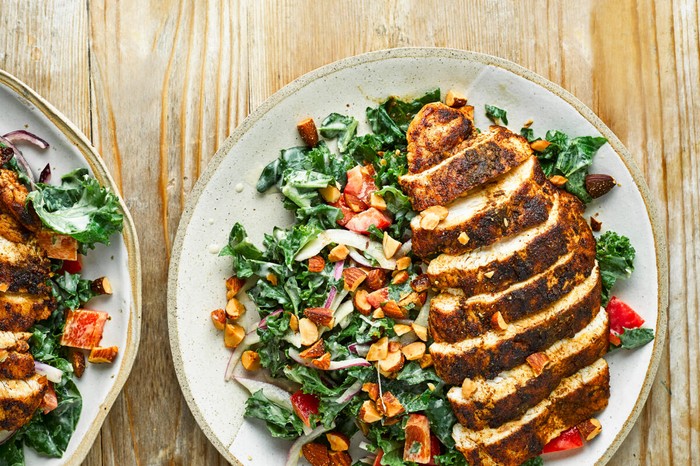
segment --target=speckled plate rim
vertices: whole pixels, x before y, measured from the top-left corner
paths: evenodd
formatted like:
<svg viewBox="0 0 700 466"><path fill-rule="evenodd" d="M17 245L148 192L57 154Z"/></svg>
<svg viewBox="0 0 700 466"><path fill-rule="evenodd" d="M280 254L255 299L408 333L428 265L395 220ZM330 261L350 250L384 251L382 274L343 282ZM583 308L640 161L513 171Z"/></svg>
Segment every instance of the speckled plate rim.
<svg viewBox="0 0 700 466"><path fill-rule="evenodd" d="M104 186L108 187L118 196L121 209L124 215L123 237L128 257L132 294L132 303L127 331L127 345L122 351L121 365L112 386L94 419L72 455L65 459L65 465L76 466L82 463L90 450L111 408L122 389L132 369L138 350L140 336L141 314L141 273L140 252L137 234L132 217L102 159L85 135L58 110L22 81L5 71L0 70L0 84L5 85L36 108L76 147L88 164L97 180Z"/></svg>
<svg viewBox="0 0 700 466"><path fill-rule="evenodd" d="M286 98L318 79L344 69L373 62L399 58L439 58L458 59L498 67L530 81L548 90L569 104L597 129L621 159L634 180L642 196L651 224L655 247L658 282L658 310L652 354L640 393L631 412L609 447L595 464L601 466L608 462L628 435L645 404L652 386L661 359L667 331L668 297L668 267L665 231L656 206L641 171L637 166L629 152L617 137L594 112L572 94L558 85L527 69L510 61L490 55L456 49L444 48L415 47L374 51L343 59L321 67L298 78L275 93L264 102L239 125L219 149L190 193L181 217L173 247L168 279L168 321L171 349L177 377L185 399L193 415L205 434L221 454L231 463L237 465L241 464L220 440L203 415L195 401L183 370L183 362L177 334L177 299L176 295L177 277L184 238L196 206L204 189L226 156L248 130L269 111Z"/></svg>

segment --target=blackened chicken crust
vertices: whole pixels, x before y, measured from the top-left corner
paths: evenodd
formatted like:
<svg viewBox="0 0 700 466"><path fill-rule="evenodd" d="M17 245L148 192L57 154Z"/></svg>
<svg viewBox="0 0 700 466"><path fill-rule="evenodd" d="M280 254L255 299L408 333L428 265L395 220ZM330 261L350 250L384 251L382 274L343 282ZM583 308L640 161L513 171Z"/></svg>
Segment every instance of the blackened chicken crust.
<svg viewBox="0 0 700 466"><path fill-rule="evenodd" d="M28 192L25 186L19 180L18 176L14 171L6 169L0 169L0 207L20 222L24 227L33 232L38 231L41 227L41 221L31 205L27 205L27 198Z"/></svg>

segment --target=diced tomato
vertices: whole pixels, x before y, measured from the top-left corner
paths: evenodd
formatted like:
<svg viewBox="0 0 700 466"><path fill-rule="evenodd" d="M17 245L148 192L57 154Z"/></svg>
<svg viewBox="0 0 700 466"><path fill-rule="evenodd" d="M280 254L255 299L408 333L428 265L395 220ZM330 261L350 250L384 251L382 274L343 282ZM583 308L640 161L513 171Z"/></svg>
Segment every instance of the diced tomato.
<svg viewBox="0 0 700 466"><path fill-rule="evenodd" d="M356 215L347 204L345 200L344 196L341 196L337 202L330 204L332 206L340 209L343 213L343 217L336 222L341 226L344 226Z"/></svg>
<svg viewBox="0 0 700 466"><path fill-rule="evenodd" d="M609 334L609 341L612 345L616 346L620 346L621 344L621 340L619 336L614 332L611 330Z"/></svg>
<svg viewBox="0 0 700 466"><path fill-rule="evenodd" d="M542 453L548 453L569 450L582 447L584 443L579 430L575 427L573 427L563 432L557 437L549 442L543 449Z"/></svg>
<svg viewBox="0 0 700 466"><path fill-rule="evenodd" d="M57 408L58 404L56 393L51 382L49 382L46 391L45 391L41 407L43 413L47 414Z"/></svg>
<svg viewBox="0 0 700 466"><path fill-rule="evenodd" d="M100 311L80 309L68 312L61 341L61 345L77 348L86 349L91 349L99 344L103 334L105 324L109 317L108 313Z"/></svg>
<svg viewBox="0 0 700 466"><path fill-rule="evenodd" d="M431 455L431 442L430 425L427 416L415 413L410 415L405 427L405 441L403 457L404 461L411 462L415 462L421 464L426 464L430 461Z"/></svg>
<svg viewBox="0 0 700 466"><path fill-rule="evenodd" d="M382 231L391 225L391 219L382 212L373 207L372 207L367 210L354 215L345 225L346 228L352 231L363 234L368 234L368 230L371 224L375 226Z"/></svg>
<svg viewBox="0 0 700 466"><path fill-rule="evenodd" d="M344 189L344 193L354 195L366 203L369 204L371 192L378 191L373 179L374 173L373 167L369 166L357 166L347 172L347 183Z"/></svg>
<svg viewBox="0 0 700 466"><path fill-rule="evenodd" d="M609 317L610 329L618 334L623 333L624 328L631 329L637 328L644 324L645 320L628 305L616 297L613 296L606 307Z"/></svg>
<svg viewBox="0 0 700 466"><path fill-rule="evenodd" d="M385 287L368 294L367 299L368 303L374 308L380 307L381 305L389 300L389 288Z"/></svg>
<svg viewBox="0 0 700 466"><path fill-rule="evenodd" d="M430 466L437 466L434 457L441 454L441 444L437 437L431 434L431 453L430 460L427 464Z"/></svg>
<svg viewBox="0 0 700 466"><path fill-rule="evenodd" d="M291 401L294 411L306 426L310 427L310 416L313 414L318 414L319 410L319 400L315 395L309 394L305 394L300 390L291 395Z"/></svg>
<svg viewBox="0 0 700 466"><path fill-rule="evenodd" d="M64 260L61 268L61 272L67 272L71 274L76 274L82 271L82 264L80 259L72 261L73 260Z"/></svg>
<svg viewBox="0 0 700 466"><path fill-rule="evenodd" d="M383 450L379 449L378 448L377 452L373 465L374 466L379 466L381 465L381 461L383 457Z"/></svg>

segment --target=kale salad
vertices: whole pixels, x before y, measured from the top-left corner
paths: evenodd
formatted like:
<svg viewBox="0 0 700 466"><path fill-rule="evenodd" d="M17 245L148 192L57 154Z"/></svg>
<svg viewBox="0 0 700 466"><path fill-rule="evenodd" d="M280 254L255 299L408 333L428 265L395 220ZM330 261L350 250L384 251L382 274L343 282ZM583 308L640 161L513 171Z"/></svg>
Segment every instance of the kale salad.
<svg viewBox="0 0 700 466"><path fill-rule="evenodd" d="M233 274L226 282L227 306L210 313L214 326L223 332L225 346L233 351L225 377L241 383L252 394L245 405L245 417L264 421L271 436L292 441L286 465L295 465L302 454L312 465L393 464L467 465L464 456L456 450L451 430L457 421L446 395L449 387L436 375L428 348L432 341L427 327L431 287L422 276L426 264L412 254L410 221L416 215L397 181L407 170L407 129L415 114L427 103L441 101L441 89L434 89L413 100L390 97L378 106L366 108L367 134L358 134L359 121L351 116L332 112L317 127L312 119L303 120L297 128L305 145L282 150L278 158L263 169L256 188L261 193L276 189L282 194L282 205L296 217L291 228L274 227L257 246L250 240L243 225L236 222L220 255L231 257ZM586 203L602 194L587 186L593 156L607 140L599 137L571 137L555 129L538 138L528 123L520 131L534 149L547 176L565 180L559 185ZM635 251L627 238L609 230L597 238L597 257L603 279L603 303L619 301L610 294L615 281L632 274ZM611 348L636 348L653 339L653 333L625 310L617 320L611 317ZM485 112L495 123L508 124L507 111L487 104ZM246 329L237 322L244 312L259 314L259 323ZM528 465L542 464L541 456L529 461ZM246 308L242 295L253 301ZM420 457L426 446L430 457ZM430 430L419 428L425 422Z"/></svg>

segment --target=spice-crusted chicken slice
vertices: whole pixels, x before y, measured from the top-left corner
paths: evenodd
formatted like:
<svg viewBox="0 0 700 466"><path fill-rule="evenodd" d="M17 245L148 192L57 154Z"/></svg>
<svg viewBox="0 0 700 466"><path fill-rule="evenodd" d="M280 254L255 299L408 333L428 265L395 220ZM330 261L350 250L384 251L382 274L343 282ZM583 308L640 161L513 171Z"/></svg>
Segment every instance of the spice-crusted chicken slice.
<svg viewBox="0 0 700 466"><path fill-rule="evenodd" d="M27 229L34 232L38 231L41 227L41 221L35 211L26 202L28 193L27 189L19 180L18 176L14 171L6 169L0 169L0 208L11 215L21 223Z"/></svg>
<svg viewBox="0 0 700 466"><path fill-rule="evenodd" d="M422 216L415 216L411 223L413 253L421 257L426 257L439 253L460 254L488 245L546 221L552 206L553 193L551 184L547 181L536 158L532 156L519 166L487 184L474 188L467 195L446 206L448 210L448 216L433 229L426 229L421 226Z"/></svg>
<svg viewBox="0 0 700 466"><path fill-rule="evenodd" d="M7 291L48 296L49 290L46 282L50 275L50 261L46 256L46 252L32 239L24 243L15 243L0 236L0 291Z"/></svg>
<svg viewBox="0 0 700 466"><path fill-rule="evenodd" d="M545 222L511 237L482 248L459 255L442 254L430 262L426 273L435 288L439 289L460 288L468 295L499 292L520 281L526 280L534 275L543 272L568 252L569 245L577 242L577 236L590 234L590 227L586 231L579 228L580 202L574 197L566 193L556 193L549 218Z"/></svg>
<svg viewBox="0 0 700 466"><path fill-rule="evenodd" d="M453 429L453 437L456 443L456 448L463 453L470 466L517 466L540 454L545 445L566 430L591 418L594 414L607 406L609 395L609 368L604 359L599 359L593 364L582 369L574 375L563 380L547 398L525 412L523 416L516 420L508 422L496 428L488 428L474 431L457 423Z"/></svg>
<svg viewBox="0 0 700 466"><path fill-rule="evenodd" d="M0 211L0 236L1 236L9 241L16 243L23 243L31 239L31 232L23 227L16 218L9 214L10 213Z"/></svg>
<svg viewBox="0 0 700 466"><path fill-rule="evenodd" d="M0 331L0 351L4 350L7 352L11 351L26 352L29 348L28 341L32 334L27 332L18 332Z"/></svg>
<svg viewBox="0 0 700 466"><path fill-rule="evenodd" d="M43 401L44 393L48 385L46 377L35 374L25 380L6 380L0 379L0 429L12 431L17 429L30 421L34 413L39 407Z"/></svg>
<svg viewBox="0 0 700 466"><path fill-rule="evenodd" d="M471 105L458 108L453 108L439 102L426 104L413 119L407 130L408 154L408 168L410 173L419 173L452 156L478 134L474 124L474 109Z"/></svg>
<svg viewBox="0 0 700 466"><path fill-rule="evenodd" d="M414 210L421 211L436 205L445 205L464 195L470 190L503 174L527 160L532 155L532 151L526 139L503 127L493 126L489 132L479 134L466 149L419 173L410 173L399 177L399 183L410 199Z"/></svg>
<svg viewBox="0 0 700 466"><path fill-rule="evenodd" d="M437 375L450 385L460 385L464 379L477 377L492 378L504 371L523 363L529 355L544 350L562 338L569 338L586 326L598 312L600 307L601 281L598 267L595 267L587 279L554 304L538 313L517 321L507 323L505 330L494 329L475 337L452 343L435 342L429 347Z"/></svg>
<svg viewBox="0 0 700 466"><path fill-rule="evenodd" d="M565 295L588 277L595 264L595 240L585 220L579 216L578 221L580 234L575 235L577 249L572 248L548 269L524 281L518 282L501 292L467 296L462 289L447 289L431 300L429 317L431 334L437 342L454 342L489 331L493 327L492 319L498 311L506 322L516 321L545 308Z"/></svg>
<svg viewBox="0 0 700 466"><path fill-rule="evenodd" d="M44 298L33 295L5 292L7 293L0 293L0 331L5 331L20 332L28 330L36 321L43 320L49 317L55 308L55 301L50 298Z"/></svg>
<svg viewBox="0 0 700 466"><path fill-rule="evenodd" d="M508 371L502 372L496 378L488 380L481 377L470 379L471 383L466 384L471 392L466 398L462 387L453 387L447 394L455 414L462 425L471 429L481 429L487 427L497 427L504 423L518 418L527 410L545 399L563 379L572 375L584 367L594 363L606 353L609 343L609 329L607 312L601 308L596 316L587 326L572 337L559 340L543 352L549 361L539 375L527 362Z"/></svg>

